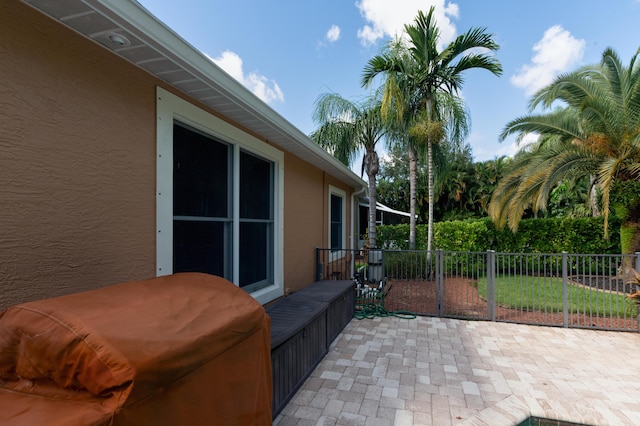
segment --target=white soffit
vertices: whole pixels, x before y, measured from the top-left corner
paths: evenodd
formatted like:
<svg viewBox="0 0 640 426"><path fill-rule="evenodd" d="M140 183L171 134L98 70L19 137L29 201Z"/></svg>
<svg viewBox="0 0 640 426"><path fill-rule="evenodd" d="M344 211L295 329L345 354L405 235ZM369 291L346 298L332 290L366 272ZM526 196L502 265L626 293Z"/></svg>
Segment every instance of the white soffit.
<svg viewBox="0 0 640 426"><path fill-rule="evenodd" d="M22 0L22 1L66 26L97 43L138 67L145 70L168 84L266 139L285 150L325 171L357 189L365 185L363 180L316 144L295 127L155 17L136 1L130 0Z"/></svg>

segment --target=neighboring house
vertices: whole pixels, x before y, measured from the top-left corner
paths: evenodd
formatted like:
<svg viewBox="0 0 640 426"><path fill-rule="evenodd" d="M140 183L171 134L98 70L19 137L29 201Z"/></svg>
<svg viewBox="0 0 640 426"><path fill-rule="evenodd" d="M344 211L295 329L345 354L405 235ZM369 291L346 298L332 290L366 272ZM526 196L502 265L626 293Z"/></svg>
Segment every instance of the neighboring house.
<svg viewBox="0 0 640 426"><path fill-rule="evenodd" d="M393 209L379 202L376 202L376 225L396 225L404 223L409 223L410 219L410 213ZM359 199L358 233L359 237L358 248L364 247L367 243L366 236L368 232L369 216L369 204L370 202L368 197L363 197Z"/></svg>
<svg viewBox="0 0 640 426"><path fill-rule="evenodd" d="M310 139L135 2L127 0L13 0L0 3L0 291L0 309L22 302L86 290L126 281L195 270L223 276L243 288L263 304L313 283L315 276L315 247L354 248L358 197L364 193L365 182L315 144Z"/></svg>

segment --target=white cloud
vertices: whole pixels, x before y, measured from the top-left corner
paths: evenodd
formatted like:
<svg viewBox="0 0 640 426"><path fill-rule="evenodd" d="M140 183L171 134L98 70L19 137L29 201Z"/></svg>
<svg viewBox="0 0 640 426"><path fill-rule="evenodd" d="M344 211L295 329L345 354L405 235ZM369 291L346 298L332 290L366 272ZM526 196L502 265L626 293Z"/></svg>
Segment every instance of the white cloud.
<svg viewBox="0 0 640 426"><path fill-rule="evenodd" d="M509 135L506 139L501 142L497 142L497 138L487 138L485 134L473 131L469 136L468 142L473 147L474 161L486 161L505 156L513 158L519 151L527 150L539 140L539 133L525 133L519 141L517 135Z"/></svg>
<svg viewBox="0 0 640 426"><path fill-rule="evenodd" d="M384 37L394 37L402 34L405 24L412 24L420 9L427 14L430 7L435 5L434 17L440 30L441 36L440 43L444 45L452 41L456 34L456 28L450 18L458 18L459 10L458 5L450 2L445 5L445 0L429 0L418 2L414 0L396 0L392 2L388 0L360 0L355 3L366 23L366 24L358 30L358 37L364 46L374 45L378 40Z"/></svg>
<svg viewBox="0 0 640 426"><path fill-rule="evenodd" d="M227 50L218 58L213 58L207 55L207 57L229 74L248 89L259 98L266 103L279 102L284 101L284 94L276 82L264 76L254 72L246 74L243 69L243 62L239 55L234 52Z"/></svg>
<svg viewBox="0 0 640 426"><path fill-rule="evenodd" d="M539 133L527 133L523 135L522 136L522 137L516 144L518 150L527 150L534 144L538 142L540 135Z"/></svg>
<svg viewBox="0 0 640 426"><path fill-rule="evenodd" d="M340 37L341 30L339 29L341 28L336 25L332 25L326 34L326 39L331 43L336 42Z"/></svg>
<svg viewBox="0 0 640 426"><path fill-rule="evenodd" d="M469 136L468 143L473 147L474 161L482 162L495 159L502 156L513 157L518 150L518 146L514 138L511 138L502 142L497 142L496 138L489 138L484 134L473 131Z"/></svg>
<svg viewBox="0 0 640 426"><path fill-rule="evenodd" d="M530 64L523 65L517 73L511 77L512 85L525 89L526 95L531 95L545 86L551 83L558 74L571 70L582 60L585 47L585 40L573 37L570 32L556 25L546 30L541 40L536 43L533 47L534 54Z"/></svg>
<svg viewBox="0 0 640 426"><path fill-rule="evenodd" d="M494 157L491 158L498 158L503 156L507 156L508 157L513 158L517 151L518 151L518 147L517 143L513 142L505 144L504 144L499 148L495 149Z"/></svg>
<svg viewBox="0 0 640 426"><path fill-rule="evenodd" d="M474 161L479 162L483 162L495 159L504 156L513 158L519 149L517 143L513 141L506 140L501 143L497 142L483 146L472 145L473 147Z"/></svg>
<svg viewBox="0 0 640 426"><path fill-rule="evenodd" d="M474 147L474 155L475 161L485 161L504 156L510 157L512 158L520 151L526 150L539 139L539 134L533 133L523 135L523 137L519 142L516 136L510 136L500 143L493 143L488 146L476 145L472 144Z"/></svg>

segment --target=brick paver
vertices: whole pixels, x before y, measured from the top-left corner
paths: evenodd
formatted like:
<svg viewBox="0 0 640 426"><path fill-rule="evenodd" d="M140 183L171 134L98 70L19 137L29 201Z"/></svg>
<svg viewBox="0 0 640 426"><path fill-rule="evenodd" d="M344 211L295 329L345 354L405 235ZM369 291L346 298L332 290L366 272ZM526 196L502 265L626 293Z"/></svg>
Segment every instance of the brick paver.
<svg viewBox="0 0 640 426"><path fill-rule="evenodd" d="M421 317L411 320L387 317L352 321L332 345L327 356L275 420L273 425L430 425L491 426L514 425L531 416L541 417L600 426L640 425L640 335L631 333L530 326L514 324Z"/></svg>

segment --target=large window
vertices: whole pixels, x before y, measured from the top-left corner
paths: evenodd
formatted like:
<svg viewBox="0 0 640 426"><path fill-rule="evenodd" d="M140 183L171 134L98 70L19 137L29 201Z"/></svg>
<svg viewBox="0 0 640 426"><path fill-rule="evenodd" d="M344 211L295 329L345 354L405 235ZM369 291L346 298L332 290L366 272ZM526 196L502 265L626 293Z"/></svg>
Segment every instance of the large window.
<svg viewBox="0 0 640 426"><path fill-rule="evenodd" d="M243 288L263 303L282 295L282 236L280 223L282 219L282 153L188 103L158 88L158 271L158 275L189 271L204 272L224 277Z"/></svg>

